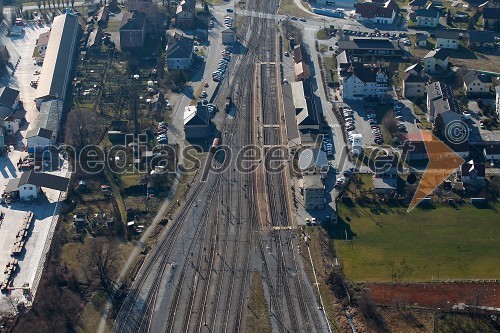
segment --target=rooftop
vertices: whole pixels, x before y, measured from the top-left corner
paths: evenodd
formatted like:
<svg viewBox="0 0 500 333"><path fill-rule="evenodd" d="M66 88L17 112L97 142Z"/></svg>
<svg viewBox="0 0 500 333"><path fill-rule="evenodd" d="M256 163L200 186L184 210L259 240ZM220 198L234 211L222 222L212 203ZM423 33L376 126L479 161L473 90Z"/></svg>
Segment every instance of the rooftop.
<svg viewBox="0 0 500 333"><path fill-rule="evenodd" d="M52 137L53 132L50 130L43 128L33 128L35 129L28 130L26 136L27 139L35 137L40 137L48 139L51 139Z"/></svg>
<svg viewBox="0 0 500 333"><path fill-rule="evenodd" d="M0 104L3 105L10 107L13 107L15 103L16 103L20 93L18 90L10 88L11 87L4 87L0 88Z"/></svg>
<svg viewBox="0 0 500 333"><path fill-rule="evenodd" d="M75 46L78 41L77 36L79 32L79 27L78 18L70 14L64 14L55 17L52 26L51 35L48 43L44 61L35 98L59 97L65 98L66 89L71 73L71 63Z"/></svg>
<svg viewBox="0 0 500 333"><path fill-rule="evenodd" d="M394 14L394 10L391 8L381 6L375 3L367 2L363 3L358 3L356 7L356 14L363 18L374 18L378 17L387 18L392 18Z"/></svg>
<svg viewBox="0 0 500 333"><path fill-rule="evenodd" d="M463 76L464 84L468 85L477 80L478 80L483 83L487 84L488 83L492 83L492 77L489 75L478 73L475 71L469 71L468 73Z"/></svg>
<svg viewBox="0 0 500 333"><path fill-rule="evenodd" d="M304 189L324 189L323 181L322 180L320 175L306 174L307 175L303 175Z"/></svg>
<svg viewBox="0 0 500 333"><path fill-rule="evenodd" d="M57 176L52 174L30 171L22 174L20 178L19 185L20 186L27 184L48 188L60 191L66 191L68 187L69 183L69 179L64 177Z"/></svg>
<svg viewBox="0 0 500 333"><path fill-rule="evenodd" d="M436 31L436 38L454 39L458 39L460 31L459 30L449 29L442 29Z"/></svg>
<svg viewBox="0 0 500 333"><path fill-rule="evenodd" d="M393 41L386 38L371 37L369 38L354 38L353 40L343 41L339 41L339 46L338 46L340 50L386 50L404 51L399 42L400 41Z"/></svg>
<svg viewBox="0 0 500 333"><path fill-rule="evenodd" d="M200 103L196 105L192 106L186 106L184 113L184 126L199 126L208 125L210 120L209 115L208 108Z"/></svg>
<svg viewBox="0 0 500 333"><path fill-rule="evenodd" d="M435 18L439 18L439 13L436 9L432 8L430 9L420 9L416 11L416 16L418 17Z"/></svg>
<svg viewBox="0 0 500 333"><path fill-rule="evenodd" d="M469 42L472 43L494 43L495 37L495 33L492 31L473 30L469 30Z"/></svg>
<svg viewBox="0 0 500 333"><path fill-rule="evenodd" d="M146 18L145 14L137 11L134 11L130 12L125 12L122 17L121 25L120 26L120 30L142 30L145 24L146 20Z"/></svg>
<svg viewBox="0 0 500 333"><path fill-rule="evenodd" d="M190 58L192 54L194 45L194 41L193 39L177 33L173 32L169 32L167 37L166 56L168 58Z"/></svg>
<svg viewBox="0 0 500 333"><path fill-rule="evenodd" d="M424 58L424 59L429 58L435 58L440 60L444 60L449 57L449 53L446 49L442 48L438 48L438 49L433 50L428 53L427 54Z"/></svg>
<svg viewBox="0 0 500 333"><path fill-rule="evenodd" d="M500 8L485 7L483 10L483 17L484 19L488 19L499 20L500 18Z"/></svg>

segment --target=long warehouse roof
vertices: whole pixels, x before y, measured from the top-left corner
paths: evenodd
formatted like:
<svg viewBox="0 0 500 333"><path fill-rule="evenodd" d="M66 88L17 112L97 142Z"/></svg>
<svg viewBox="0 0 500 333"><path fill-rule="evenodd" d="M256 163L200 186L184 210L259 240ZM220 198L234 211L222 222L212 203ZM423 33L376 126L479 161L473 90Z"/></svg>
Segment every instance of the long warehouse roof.
<svg viewBox="0 0 500 333"><path fill-rule="evenodd" d="M62 15L56 16L53 22L50 36L40 77L36 95L36 99L42 98L53 97L64 98L71 71L71 60L74 54L75 46L79 29L78 18L75 16L67 13Z"/></svg>

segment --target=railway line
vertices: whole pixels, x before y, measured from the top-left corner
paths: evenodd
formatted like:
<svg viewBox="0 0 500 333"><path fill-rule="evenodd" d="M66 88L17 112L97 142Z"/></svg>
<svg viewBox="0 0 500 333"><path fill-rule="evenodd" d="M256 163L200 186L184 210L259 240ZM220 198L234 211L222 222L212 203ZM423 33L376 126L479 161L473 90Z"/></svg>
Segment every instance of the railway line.
<svg viewBox="0 0 500 333"><path fill-rule="evenodd" d="M255 174L238 172L234 157L223 172L210 173L207 167L199 178L207 180L192 187L183 206L156 248L147 259L138 274L133 286L118 315L114 328L115 332L239 332L245 331L246 308L251 272L256 269L261 273L270 297L268 301L274 332L325 332L314 295L295 255L294 235L290 230L274 230L273 227L290 227L290 214L286 198L284 171L263 175L263 182L258 182ZM229 75L225 79L231 88L226 91L233 99L235 108L230 117L226 116L220 128L221 143L236 152L244 146L255 142L256 132L263 134L262 155L271 147L281 145L280 114L277 103L279 76L276 66L276 21L249 15L241 18L249 28L244 39L247 48L241 62L235 69L231 85ZM265 13L277 13L278 1L248 2L248 10ZM258 189L263 184L267 195L266 218L260 212ZM211 164L222 165L225 151L221 150L209 156ZM262 105L254 108L254 101L261 97ZM256 78L254 74L259 65L261 76ZM253 90L256 83L259 91ZM184 245L187 238L187 250ZM256 117L263 122L255 121Z"/></svg>

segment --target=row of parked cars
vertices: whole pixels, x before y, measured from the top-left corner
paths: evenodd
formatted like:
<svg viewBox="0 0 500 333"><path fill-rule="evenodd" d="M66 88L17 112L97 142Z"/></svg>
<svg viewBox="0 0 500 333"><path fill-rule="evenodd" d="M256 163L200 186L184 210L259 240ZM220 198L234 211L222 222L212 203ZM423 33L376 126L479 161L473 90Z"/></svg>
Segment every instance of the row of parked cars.
<svg viewBox="0 0 500 333"><path fill-rule="evenodd" d="M330 138L329 134L323 134L323 139L322 150L326 152L328 157L333 157L333 144Z"/></svg>
<svg viewBox="0 0 500 333"><path fill-rule="evenodd" d="M224 49L221 54L222 58L220 59L218 69L212 73L212 77L213 81L218 82L221 80L230 63L232 50L232 46L228 45Z"/></svg>
<svg viewBox="0 0 500 333"><path fill-rule="evenodd" d="M373 140L375 143L380 145L384 143L383 137L379 126L378 125L376 118L376 114L374 110L372 109L367 109L367 116L369 124L370 124L372 136L373 136Z"/></svg>
<svg viewBox="0 0 500 333"><path fill-rule="evenodd" d="M157 140L159 144L167 144L168 142L167 133L168 129L168 125L166 123L162 122L160 122L158 126L157 136Z"/></svg>
<svg viewBox="0 0 500 333"><path fill-rule="evenodd" d="M401 102L397 100L396 99L393 103L393 109L395 113L395 119L396 119L398 123L397 124L399 131L405 132L407 129L403 121L403 114L402 110L403 106Z"/></svg>
<svg viewBox="0 0 500 333"><path fill-rule="evenodd" d="M345 124L345 127L348 135L348 139L349 143L353 143L353 135L357 133L356 130L355 123L354 114L353 110L349 108L345 108L343 111L343 116Z"/></svg>

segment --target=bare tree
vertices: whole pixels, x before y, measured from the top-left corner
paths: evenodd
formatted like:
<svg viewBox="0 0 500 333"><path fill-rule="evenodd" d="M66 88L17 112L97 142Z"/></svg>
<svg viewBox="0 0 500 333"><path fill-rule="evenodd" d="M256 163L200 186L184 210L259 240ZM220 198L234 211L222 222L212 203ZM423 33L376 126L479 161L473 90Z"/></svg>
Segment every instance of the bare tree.
<svg viewBox="0 0 500 333"><path fill-rule="evenodd" d="M111 278L111 276L114 272L117 266L117 262L120 258L118 248L111 242L106 239L101 237L93 240L89 243L88 256L88 266L89 270L95 272L99 277L101 287L105 290L112 291L114 282Z"/></svg>
<svg viewBox="0 0 500 333"><path fill-rule="evenodd" d="M103 133L103 128L95 115L93 115L90 111L77 108L71 111L68 115L65 130L65 142L70 145L71 145L77 150L82 148L86 145L97 144L101 141Z"/></svg>
<svg viewBox="0 0 500 333"><path fill-rule="evenodd" d="M394 112L390 111L386 113L382 119L381 124L385 126L389 132L393 135L398 132L397 119L396 121Z"/></svg>

